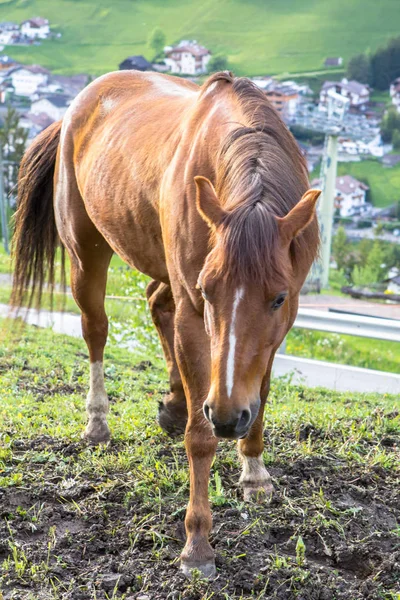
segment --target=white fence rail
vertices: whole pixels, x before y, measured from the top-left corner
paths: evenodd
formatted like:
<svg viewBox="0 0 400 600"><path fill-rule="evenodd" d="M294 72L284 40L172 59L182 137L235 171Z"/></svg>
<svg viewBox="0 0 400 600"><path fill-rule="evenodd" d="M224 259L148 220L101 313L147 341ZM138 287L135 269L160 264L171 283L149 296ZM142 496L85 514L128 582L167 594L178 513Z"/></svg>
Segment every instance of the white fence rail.
<svg viewBox="0 0 400 600"><path fill-rule="evenodd" d="M295 323L295 327L337 333L383 340L400 342L400 321L389 319L374 317L331 312L300 308Z"/></svg>
<svg viewBox="0 0 400 600"><path fill-rule="evenodd" d="M325 387L341 391L372 392L400 394L400 375L391 373L308 359L285 355L284 346L276 356L273 368L273 375L278 376L292 374L292 382L301 383L310 387ZM301 308L298 312L294 327L391 341L400 342L400 321L374 317L336 313Z"/></svg>

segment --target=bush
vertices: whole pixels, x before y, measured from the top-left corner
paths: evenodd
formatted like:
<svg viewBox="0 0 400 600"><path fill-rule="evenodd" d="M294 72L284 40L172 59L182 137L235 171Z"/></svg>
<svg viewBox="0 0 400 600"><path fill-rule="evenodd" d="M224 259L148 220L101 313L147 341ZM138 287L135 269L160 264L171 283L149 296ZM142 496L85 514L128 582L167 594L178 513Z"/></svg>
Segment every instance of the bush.
<svg viewBox="0 0 400 600"><path fill-rule="evenodd" d="M396 229L400 229L400 221L393 221L391 222L383 222L382 224L382 228L387 231L393 231Z"/></svg>
<svg viewBox="0 0 400 600"><path fill-rule="evenodd" d="M325 134L308 129L299 125L291 125L290 129L292 133L297 140L311 143L313 145L318 145L323 144L325 138Z"/></svg>
<svg viewBox="0 0 400 600"><path fill-rule="evenodd" d="M357 227L360 229L366 228L370 228L373 226L373 222L371 220L367 219L360 219L357 224Z"/></svg>
<svg viewBox="0 0 400 600"><path fill-rule="evenodd" d="M219 55L213 55L210 59L208 63L207 69L209 74L214 73L219 71L223 71L228 70L228 61L226 57L227 56Z"/></svg>

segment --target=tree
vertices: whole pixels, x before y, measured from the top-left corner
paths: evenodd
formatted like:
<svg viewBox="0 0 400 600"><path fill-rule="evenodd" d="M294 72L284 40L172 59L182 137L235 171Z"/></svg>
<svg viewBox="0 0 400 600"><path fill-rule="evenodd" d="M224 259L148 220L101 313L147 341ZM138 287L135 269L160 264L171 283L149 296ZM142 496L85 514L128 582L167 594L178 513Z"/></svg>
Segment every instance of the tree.
<svg viewBox="0 0 400 600"><path fill-rule="evenodd" d="M382 244L380 240L376 239L373 244L371 251L368 256L366 266L374 275L374 279L373 283L377 283L382 281L386 275L387 267L385 261L385 253L383 249Z"/></svg>
<svg viewBox="0 0 400 600"><path fill-rule="evenodd" d="M347 265L347 260L349 253L349 244L347 240L347 236L344 227L340 225L333 240L332 247L332 254L335 261L339 270L343 270Z"/></svg>
<svg viewBox="0 0 400 600"><path fill-rule="evenodd" d="M389 42L387 46L387 50L389 57L389 71L390 81L389 83L395 79L400 76L400 37L392 38Z"/></svg>
<svg viewBox="0 0 400 600"><path fill-rule="evenodd" d="M400 150L400 130L398 129L393 130L392 139L393 148L397 150Z"/></svg>
<svg viewBox="0 0 400 600"><path fill-rule="evenodd" d="M363 267L366 265L369 253L370 253L372 245L372 241L366 238L363 238L360 243L358 247L359 259L359 265Z"/></svg>
<svg viewBox="0 0 400 600"><path fill-rule="evenodd" d="M212 73L220 71L223 71L228 69L228 61L226 57L227 56L219 55L213 55L210 59L208 63L207 70L208 68L208 73Z"/></svg>
<svg viewBox="0 0 400 600"><path fill-rule="evenodd" d="M348 64L347 71L347 78L353 80L368 84L371 83L371 66L369 57L365 54L360 54L351 58Z"/></svg>
<svg viewBox="0 0 400 600"><path fill-rule="evenodd" d="M4 192L7 198L13 190L17 182L19 165L25 150L28 133L26 129L20 127L20 117L16 110L9 105L4 119L2 128L0 130L0 143L2 148L3 158L5 162L3 174L4 180Z"/></svg>
<svg viewBox="0 0 400 600"><path fill-rule="evenodd" d="M148 41L148 46L154 53L153 60L159 56L162 52L166 44L166 36L164 32L158 27L156 27L149 36Z"/></svg>
<svg viewBox="0 0 400 600"><path fill-rule="evenodd" d="M371 58L371 68L372 74L371 78L372 82L372 86L380 90L384 90L388 89L391 81L391 76L390 61L389 54L385 48L381 48L376 51Z"/></svg>
<svg viewBox="0 0 400 600"><path fill-rule="evenodd" d="M392 143L393 134L395 130L400 130L400 115L397 110L393 105L386 112L382 121L381 126L381 131L382 141L385 143Z"/></svg>

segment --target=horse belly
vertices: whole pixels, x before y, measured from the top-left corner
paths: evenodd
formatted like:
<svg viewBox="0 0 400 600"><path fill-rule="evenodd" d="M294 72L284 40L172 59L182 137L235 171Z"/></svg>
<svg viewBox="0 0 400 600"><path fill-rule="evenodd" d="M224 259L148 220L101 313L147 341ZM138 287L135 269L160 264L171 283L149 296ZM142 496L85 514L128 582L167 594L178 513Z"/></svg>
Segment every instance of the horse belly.
<svg viewBox="0 0 400 600"><path fill-rule="evenodd" d="M137 202L131 201L127 203L118 202L118 198L102 200L98 195L93 203L87 198L85 202L87 211L92 221L114 251L121 258L130 266L158 281L169 282L161 231L158 215L154 208L150 203L143 200ZM108 205L108 210L99 211L99 205Z"/></svg>

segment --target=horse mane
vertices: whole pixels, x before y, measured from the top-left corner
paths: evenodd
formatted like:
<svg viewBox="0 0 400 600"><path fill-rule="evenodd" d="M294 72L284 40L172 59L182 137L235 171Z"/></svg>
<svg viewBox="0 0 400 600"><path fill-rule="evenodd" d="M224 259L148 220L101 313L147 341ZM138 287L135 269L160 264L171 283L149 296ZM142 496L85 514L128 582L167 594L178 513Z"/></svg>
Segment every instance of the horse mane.
<svg viewBox="0 0 400 600"><path fill-rule="evenodd" d="M271 282L271 277L285 279L282 267L282 258L277 250L279 233L276 218L285 216L299 201L309 186L306 163L294 138L263 92L247 78L234 78L230 72L220 72L210 77L203 86L202 94L222 81L230 85L235 100L239 103L244 122L237 125L224 139L217 158L216 183L217 194L227 214L223 223L221 245L221 250L224 254L218 261L225 271L242 280L250 279L262 285ZM313 261L318 251L318 228L310 226L291 243L292 261Z"/></svg>

